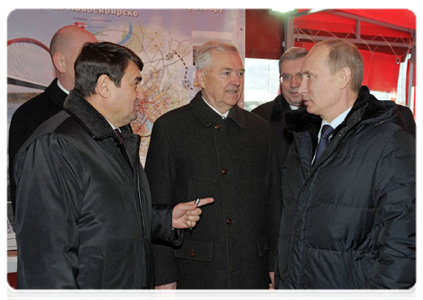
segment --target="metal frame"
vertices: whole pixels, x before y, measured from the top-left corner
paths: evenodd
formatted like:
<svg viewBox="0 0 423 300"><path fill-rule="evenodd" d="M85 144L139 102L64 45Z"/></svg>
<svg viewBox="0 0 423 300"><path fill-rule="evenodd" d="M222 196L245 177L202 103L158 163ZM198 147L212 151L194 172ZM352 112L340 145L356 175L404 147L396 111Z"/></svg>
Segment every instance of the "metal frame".
<svg viewBox="0 0 423 300"><path fill-rule="evenodd" d="M315 35L312 40L307 34L299 34L294 32L294 18L325 11L334 15L356 20L355 38L346 38L347 41L356 44L363 44L370 46L398 47L406 48L407 47L404 43L383 41L367 40L361 39L361 23L364 22L381 26L400 31L411 33L413 40L411 45L407 45L410 50L410 66L408 70L409 85L408 83L407 106L410 107L413 100L411 92L414 80L414 71L416 60L416 30L411 29L387 23L388 22L378 21L344 12L331 9L315 10L311 9L311 10L300 12L291 12L285 15L284 20L284 40L282 45L284 49L288 49L294 46L294 41L297 39L308 39L314 42L316 41L320 41L333 38L332 37Z"/></svg>

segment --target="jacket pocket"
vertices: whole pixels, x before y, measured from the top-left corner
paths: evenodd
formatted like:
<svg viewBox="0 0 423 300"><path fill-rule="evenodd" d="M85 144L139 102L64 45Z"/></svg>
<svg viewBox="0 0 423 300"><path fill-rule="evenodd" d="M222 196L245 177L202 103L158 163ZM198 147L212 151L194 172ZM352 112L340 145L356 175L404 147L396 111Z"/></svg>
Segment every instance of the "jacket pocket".
<svg viewBox="0 0 423 300"><path fill-rule="evenodd" d="M174 251L174 256L177 258L187 259L201 261L206 261L208 262L212 260L213 254L213 242L200 241L190 240L184 240L182 247Z"/></svg>

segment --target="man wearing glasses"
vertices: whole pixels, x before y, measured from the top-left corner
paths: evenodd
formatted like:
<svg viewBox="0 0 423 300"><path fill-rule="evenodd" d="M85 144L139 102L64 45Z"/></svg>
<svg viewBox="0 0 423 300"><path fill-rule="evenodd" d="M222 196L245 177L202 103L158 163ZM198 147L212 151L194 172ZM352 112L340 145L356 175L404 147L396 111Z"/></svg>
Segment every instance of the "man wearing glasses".
<svg viewBox="0 0 423 300"><path fill-rule="evenodd" d="M282 167L284 161L288 150L293 140L292 134L287 131L284 121L284 113L289 110L296 110L303 106L303 102L302 95L297 91L302 81L301 69L303 62L308 50L298 47L292 47L282 54L279 60L280 82L280 88L281 92L274 100L261 105L253 110L252 112L264 118L270 123L275 146L277 153L279 164Z"/></svg>

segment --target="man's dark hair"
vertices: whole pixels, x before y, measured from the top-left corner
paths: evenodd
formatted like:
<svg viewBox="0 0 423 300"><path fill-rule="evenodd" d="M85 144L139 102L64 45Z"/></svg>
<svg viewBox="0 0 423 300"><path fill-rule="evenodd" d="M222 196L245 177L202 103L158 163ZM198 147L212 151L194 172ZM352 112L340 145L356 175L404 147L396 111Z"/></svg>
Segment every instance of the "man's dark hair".
<svg viewBox="0 0 423 300"><path fill-rule="evenodd" d="M99 42L97 43L89 43L85 44L75 62L74 68L75 70L75 90L85 97L95 94L95 87L100 76L104 74L108 76L118 88L120 86L121 80L128 65L129 61L133 61L142 72L143 67L143 63L139 57L131 50L123 46L108 42Z"/></svg>

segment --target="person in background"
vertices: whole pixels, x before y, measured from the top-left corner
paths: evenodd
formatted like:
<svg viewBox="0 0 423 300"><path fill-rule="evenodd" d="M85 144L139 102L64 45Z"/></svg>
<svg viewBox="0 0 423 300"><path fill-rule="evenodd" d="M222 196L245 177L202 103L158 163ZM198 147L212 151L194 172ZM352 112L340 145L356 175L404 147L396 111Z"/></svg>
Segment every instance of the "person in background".
<svg viewBox="0 0 423 300"><path fill-rule="evenodd" d="M280 84L280 89L281 93L272 101L268 102L257 107L252 112L262 117L268 121L272 130L275 147L281 169L293 139L292 135L286 128L284 120L284 112L292 110L296 110L303 107L302 95L297 91L302 81L301 67L308 50L298 47L292 47L282 54L279 60Z"/></svg>
<svg viewBox="0 0 423 300"><path fill-rule="evenodd" d="M303 96L305 109L286 112L285 117L287 127L293 134L294 140L284 164L282 178L283 205L278 248L277 289L364 289L409 288L414 285L416 277L416 263L415 158L415 139L409 132L405 131L395 103L391 101L378 101L363 84L363 59L355 45L340 39L331 39L316 44L305 57L301 72L303 76L299 91Z"/></svg>
<svg viewBox="0 0 423 300"><path fill-rule="evenodd" d="M14 179L14 175L13 162L17 152L22 145L32 134L39 125L61 110L64 102L69 92L74 86L74 63L83 45L88 42L97 42L96 37L86 30L74 25L69 25L58 30L54 35L50 44L50 54L55 71L56 77L44 92L29 100L18 108L13 115L11 121L9 131L9 145L8 149L9 159L9 167L8 165L10 192L9 196L13 211L15 213L16 199L16 185Z"/></svg>
<svg viewBox="0 0 423 300"><path fill-rule="evenodd" d="M71 91L64 104L64 109L40 125L19 150L15 158L16 204L16 235L18 252L17 287L21 289L138 289L154 287L151 246L152 241L178 245L182 242L184 232L176 228L192 228L198 221L201 210L198 206L211 203L214 199L202 199L197 203L192 202L175 205L152 206L149 185L139 159L140 137L132 133L129 123L136 119L140 103L145 98L140 86L143 64L139 57L129 49L113 43L86 43L75 62L75 88Z"/></svg>
<svg viewBox="0 0 423 300"><path fill-rule="evenodd" d="M204 197L214 197L214 204L203 208L204 212L200 222L191 232L187 233L181 246L176 248L157 244L153 245L156 288L201 289L267 289L274 276L277 238L281 207L279 170L268 123L256 115L244 110L237 105L243 95L244 81L244 67L237 48L231 43L209 41L201 46L196 53L196 79L202 90L188 104L165 114L155 121L146 161L146 171L152 192L153 204L172 205L192 199Z"/></svg>

